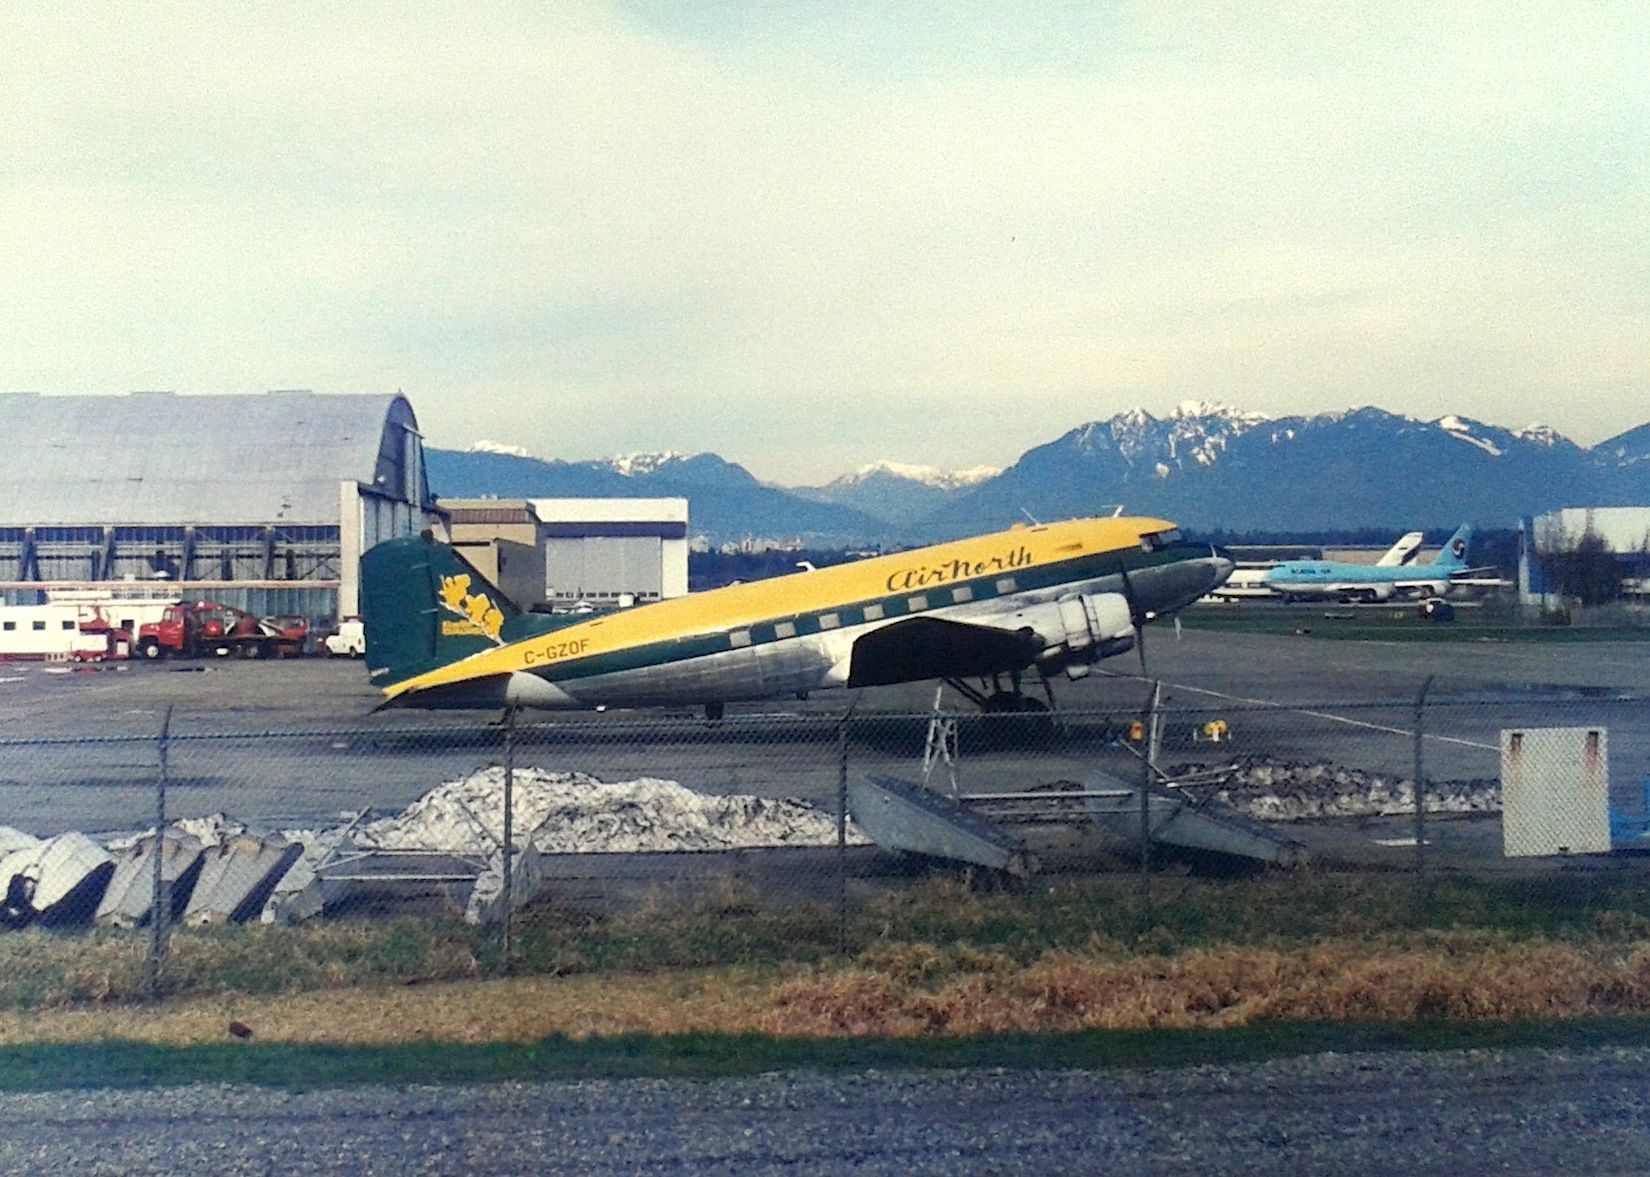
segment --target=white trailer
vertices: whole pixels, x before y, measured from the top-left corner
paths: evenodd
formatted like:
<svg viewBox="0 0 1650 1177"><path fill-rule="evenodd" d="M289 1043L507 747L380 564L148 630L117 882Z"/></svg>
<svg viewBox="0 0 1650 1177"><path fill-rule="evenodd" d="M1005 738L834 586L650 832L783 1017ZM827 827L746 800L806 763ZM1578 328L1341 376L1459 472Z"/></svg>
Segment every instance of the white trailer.
<svg viewBox="0 0 1650 1177"><path fill-rule="evenodd" d="M71 659L104 656L109 652L109 638L106 632L82 632L79 606L49 603L42 605L0 606L0 659Z"/></svg>
<svg viewBox="0 0 1650 1177"><path fill-rule="evenodd" d="M158 620L168 606L176 604L179 598L129 597L106 591L49 590L46 604L0 606L0 660L87 660L127 657L131 636L143 622Z"/></svg>

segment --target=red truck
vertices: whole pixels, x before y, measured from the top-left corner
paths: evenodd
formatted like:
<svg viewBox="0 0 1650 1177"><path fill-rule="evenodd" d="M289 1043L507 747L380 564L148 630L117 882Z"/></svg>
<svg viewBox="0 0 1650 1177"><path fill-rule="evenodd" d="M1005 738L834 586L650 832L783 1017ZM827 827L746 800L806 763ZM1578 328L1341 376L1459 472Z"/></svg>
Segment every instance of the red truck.
<svg viewBox="0 0 1650 1177"><path fill-rule="evenodd" d="M289 616L263 618L214 601L195 601L168 607L160 620L140 625L135 650L143 658L153 660L169 655L195 657L206 656L254 658L303 655L308 637L308 623L303 617Z"/></svg>

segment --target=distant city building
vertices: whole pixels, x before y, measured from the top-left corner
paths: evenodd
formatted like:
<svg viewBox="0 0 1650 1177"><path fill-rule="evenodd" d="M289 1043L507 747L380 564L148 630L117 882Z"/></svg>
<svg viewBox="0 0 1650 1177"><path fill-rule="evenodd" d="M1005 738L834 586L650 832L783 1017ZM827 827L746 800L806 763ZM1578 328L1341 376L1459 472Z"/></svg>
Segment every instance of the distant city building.
<svg viewBox="0 0 1650 1177"><path fill-rule="evenodd" d="M403 395L320 395L307 391L280 391L254 395L184 396L159 391L110 396L0 394L0 436L6 437L6 462L0 470L0 595L7 603L30 604L43 600L47 588L103 587L123 583L168 583L182 596L207 597L260 614L291 613L317 620L357 612L359 555L381 539L420 532L438 518L426 481L421 439L412 406Z"/></svg>

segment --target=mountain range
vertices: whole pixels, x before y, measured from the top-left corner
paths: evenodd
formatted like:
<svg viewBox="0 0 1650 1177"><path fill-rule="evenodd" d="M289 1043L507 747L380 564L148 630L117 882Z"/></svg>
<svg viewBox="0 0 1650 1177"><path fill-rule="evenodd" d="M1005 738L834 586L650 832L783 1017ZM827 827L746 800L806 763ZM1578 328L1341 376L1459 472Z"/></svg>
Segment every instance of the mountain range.
<svg viewBox="0 0 1650 1177"><path fill-rule="evenodd" d="M685 496L690 500L691 531L713 544L799 542L810 547L856 546L930 541L1005 527L1015 522L1108 513L1114 509L1169 518L1196 532L1226 534L1452 527L1465 519L1487 527L1512 527L1517 518L1563 507L1650 505L1650 422L1586 449L1544 426L1510 430L1453 414L1427 422L1368 407L1336 413L1275 418L1211 403L1186 402L1161 418L1139 408L1085 424L1028 451L1005 470L947 471L882 461L821 486L786 488L762 483L741 466L714 454L649 454L576 462L533 458L513 446L481 442L470 451L426 450L431 489L440 497Z"/></svg>

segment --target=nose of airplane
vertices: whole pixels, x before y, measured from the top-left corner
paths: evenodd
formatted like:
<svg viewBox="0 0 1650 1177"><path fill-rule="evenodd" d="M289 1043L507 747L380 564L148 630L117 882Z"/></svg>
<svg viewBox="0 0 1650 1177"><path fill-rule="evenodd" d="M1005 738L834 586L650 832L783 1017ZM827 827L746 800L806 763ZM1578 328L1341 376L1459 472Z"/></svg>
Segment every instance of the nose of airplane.
<svg viewBox="0 0 1650 1177"><path fill-rule="evenodd" d="M1218 587L1228 579L1236 567L1235 559L1224 549L1211 544L1209 563L1210 571L1213 578L1211 587Z"/></svg>

